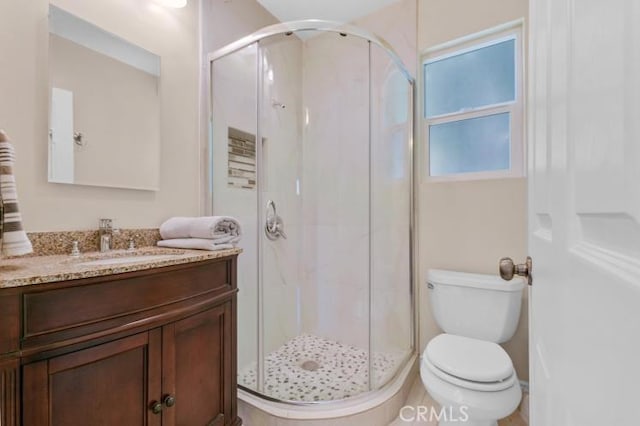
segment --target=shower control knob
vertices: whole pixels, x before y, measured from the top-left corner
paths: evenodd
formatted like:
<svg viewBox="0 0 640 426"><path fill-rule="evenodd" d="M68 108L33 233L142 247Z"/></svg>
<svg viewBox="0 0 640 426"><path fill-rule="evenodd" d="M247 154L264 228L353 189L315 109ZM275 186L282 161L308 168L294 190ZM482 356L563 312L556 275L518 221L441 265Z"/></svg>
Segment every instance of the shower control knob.
<svg viewBox="0 0 640 426"><path fill-rule="evenodd" d="M271 200L269 200L266 207L265 234L269 240L274 241L280 238L287 239L286 234L284 231L284 223L281 217L277 213L275 202Z"/></svg>
<svg viewBox="0 0 640 426"><path fill-rule="evenodd" d="M516 275L520 276L527 277L529 286L532 284L532 258L527 256L526 262L521 264L515 264L511 258L507 257L500 259L499 270L501 278L508 281L512 279Z"/></svg>

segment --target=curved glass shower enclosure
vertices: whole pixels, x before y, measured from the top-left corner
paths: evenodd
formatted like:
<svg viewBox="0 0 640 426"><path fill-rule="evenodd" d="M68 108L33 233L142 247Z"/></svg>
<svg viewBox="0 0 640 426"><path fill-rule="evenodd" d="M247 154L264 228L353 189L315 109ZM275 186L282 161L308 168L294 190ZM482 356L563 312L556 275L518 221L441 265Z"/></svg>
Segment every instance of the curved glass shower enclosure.
<svg viewBox="0 0 640 426"><path fill-rule="evenodd" d="M357 28L319 21L299 21L265 28L210 55L211 88L210 117L210 195L213 214L237 216L244 229L238 273L238 383L241 388L269 399L295 403L313 403L346 399L380 388L393 379L414 352L414 324L412 284L413 80L396 55L382 40Z"/></svg>

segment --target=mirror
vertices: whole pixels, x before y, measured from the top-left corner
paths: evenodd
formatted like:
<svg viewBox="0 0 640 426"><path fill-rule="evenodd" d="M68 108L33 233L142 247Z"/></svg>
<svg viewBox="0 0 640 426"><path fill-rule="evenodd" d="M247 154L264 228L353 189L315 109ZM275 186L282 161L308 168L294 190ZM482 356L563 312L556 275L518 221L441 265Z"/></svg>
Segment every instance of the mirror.
<svg viewBox="0 0 640 426"><path fill-rule="evenodd" d="M146 190L159 190L160 148L160 57L73 15L50 4L49 13L49 150L48 182Z"/></svg>

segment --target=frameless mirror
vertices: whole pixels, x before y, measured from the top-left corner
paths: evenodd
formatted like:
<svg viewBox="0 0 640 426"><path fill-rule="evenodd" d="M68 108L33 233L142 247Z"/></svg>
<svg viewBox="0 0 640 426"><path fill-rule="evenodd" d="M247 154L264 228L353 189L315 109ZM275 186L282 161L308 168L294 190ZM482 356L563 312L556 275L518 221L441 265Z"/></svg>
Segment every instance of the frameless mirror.
<svg viewBox="0 0 640 426"><path fill-rule="evenodd" d="M160 98L159 93L160 57L73 15L50 4L49 13L49 142L48 182L149 190L158 190L160 162Z"/></svg>

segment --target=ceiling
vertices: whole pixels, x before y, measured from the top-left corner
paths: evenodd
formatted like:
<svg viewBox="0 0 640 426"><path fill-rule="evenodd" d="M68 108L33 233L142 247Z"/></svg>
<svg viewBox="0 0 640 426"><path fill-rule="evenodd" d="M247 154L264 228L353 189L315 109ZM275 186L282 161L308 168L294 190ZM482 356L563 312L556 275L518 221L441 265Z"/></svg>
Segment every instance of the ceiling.
<svg viewBox="0 0 640 426"><path fill-rule="evenodd" d="M316 19L336 21L340 22L347 23L369 14L399 0L258 0L259 3L278 19L282 22L295 20L308 19Z"/></svg>

